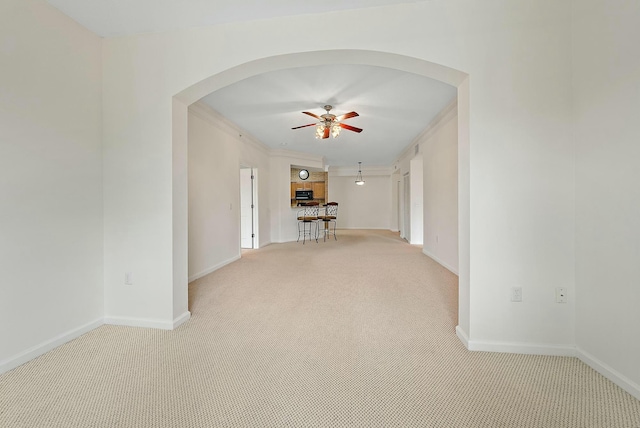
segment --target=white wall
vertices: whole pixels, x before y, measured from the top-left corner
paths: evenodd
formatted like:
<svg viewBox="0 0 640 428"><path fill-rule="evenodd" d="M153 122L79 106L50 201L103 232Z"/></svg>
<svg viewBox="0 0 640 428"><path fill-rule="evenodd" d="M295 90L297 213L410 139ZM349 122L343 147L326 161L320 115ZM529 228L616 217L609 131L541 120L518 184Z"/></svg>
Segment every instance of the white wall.
<svg viewBox="0 0 640 428"><path fill-rule="evenodd" d="M470 186L469 210L472 214L470 237L470 284L461 280L461 294L468 296L467 326L462 326L472 349L505 349L538 352L566 352L573 344L573 307L555 304L555 287L574 283L573 181L574 171L570 121L571 104L570 5L566 2L530 0L515 3L504 0L474 1L464 0L453 2L423 2L313 16L301 16L104 40L105 77L105 270L108 312L145 318L171 318L173 291L171 269L172 257L172 194L172 140L171 127L172 97L177 94L187 100L194 90L199 94L214 75L232 82L251 74L253 62L281 67L277 56L305 52L347 49L389 52L441 64L469 74L469 180ZM128 264L143 272L144 279L133 296L125 293L116 286ZM514 285L523 286L525 301L519 304L510 303L509 292ZM331 20L333 32L325 33L326 20ZM351 54L341 57L345 64L355 57ZM225 71L247 63L247 67Z"/></svg>
<svg viewBox="0 0 640 428"><path fill-rule="evenodd" d="M470 8L468 12L480 14L469 23L477 30L467 34L471 43L468 47L484 57L473 65L485 64L482 70L472 66L469 70L470 99L470 227L470 348L556 354L573 352L573 306L555 304L555 287L574 284L573 186L574 166L570 122L571 71L570 52L570 12L568 2L538 2L503 2L504 14L495 8L499 3L482 4L483 10ZM510 289L515 286L523 287L522 303L510 303Z"/></svg>
<svg viewBox="0 0 640 428"><path fill-rule="evenodd" d="M573 3L573 73L576 161L576 292L568 296L576 304L576 342L582 358L609 375L640 399L640 343L637 336L640 325L640 166L640 129L637 124L640 113L640 58L638 47L640 36L640 6L638 2L587 0Z"/></svg>
<svg viewBox="0 0 640 428"><path fill-rule="evenodd" d="M188 217L189 239L188 278L193 280L207 274L224 265L240 258L240 164L255 166L261 174L259 180L265 179L264 184L260 180L258 192L258 215L262 217L258 223L268 224L267 214L269 201L268 192L269 161L266 147L261 148L259 143L251 141L251 137L235 128L207 106L201 103L197 103L189 108L188 147L188 196L189 204ZM262 243L269 237L269 229L265 227Z"/></svg>
<svg viewBox="0 0 640 428"><path fill-rule="evenodd" d="M0 303L0 372L7 370L101 323L103 314L101 124L101 42L99 38L42 2L27 0L3 0L0 4Z"/></svg>
<svg viewBox="0 0 640 428"><path fill-rule="evenodd" d="M431 126L419 141L422 150L424 177L424 237L423 252L456 274L458 270L458 139L457 108L450 108L443 111L444 115Z"/></svg>
<svg viewBox="0 0 640 428"><path fill-rule="evenodd" d="M414 245L423 245L424 215L423 199L424 187L424 175L422 154L418 153L410 162L410 215L411 221L409 242Z"/></svg>
<svg viewBox="0 0 640 428"><path fill-rule="evenodd" d="M225 132L205 118L190 111L189 118L188 173L189 181L189 281L202 276L240 257L240 202L239 173L240 165L236 145L237 139Z"/></svg>
<svg viewBox="0 0 640 428"><path fill-rule="evenodd" d="M399 170L395 169L397 170L392 171L391 178L391 199L390 230L396 232L400 232L400 211L399 207L400 201L400 184L402 180L402 177Z"/></svg>
<svg viewBox="0 0 640 428"><path fill-rule="evenodd" d="M353 175L336 175L329 171L329 200L339 203L337 224L337 228L350 229L390 229L391 213L392 209L391 186L390 174L380 175L373 175L367 174L367 167L361 167L365 184L361 186L355 184L357 167L354 167Z"/></svg>

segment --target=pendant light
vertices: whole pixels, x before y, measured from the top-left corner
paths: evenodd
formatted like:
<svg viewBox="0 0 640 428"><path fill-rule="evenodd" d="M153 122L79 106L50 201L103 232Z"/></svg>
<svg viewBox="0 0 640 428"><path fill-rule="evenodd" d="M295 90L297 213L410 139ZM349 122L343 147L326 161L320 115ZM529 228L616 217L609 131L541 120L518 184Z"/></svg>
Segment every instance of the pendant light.
<svg viewBox="0 0 640 428"><path fill-rule="evenodd" d="M358 162L359 166L359 167L355 182L356 184L361 186L365 184L365 182L363 179L361 169L361 163L363 162Z"/></svg>

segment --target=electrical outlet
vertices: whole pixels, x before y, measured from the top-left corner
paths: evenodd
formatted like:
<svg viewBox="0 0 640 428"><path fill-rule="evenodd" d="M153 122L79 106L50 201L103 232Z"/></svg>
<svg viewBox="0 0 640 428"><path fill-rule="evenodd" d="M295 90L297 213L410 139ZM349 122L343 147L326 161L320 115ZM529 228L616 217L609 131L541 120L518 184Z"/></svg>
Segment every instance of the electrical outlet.
<svg viewBox="0 0 640 428"><path fill-rule="evenodd" d="M511 292L511 301L514 302L522 302L522 287L512 287Z"/></svg>
<svg viewBox="0 0 640 428"><path fill-rule="evenodd" d="M133 285L133 279L132 272L126 272L125 275L125 285Z"/></svg>
<svg viewBox="0 0 640 428"><path fill-rule="evenodd" d="M559 303L567 303L567 289L564 287L557 287L556 290L556 302Z"/></svg>

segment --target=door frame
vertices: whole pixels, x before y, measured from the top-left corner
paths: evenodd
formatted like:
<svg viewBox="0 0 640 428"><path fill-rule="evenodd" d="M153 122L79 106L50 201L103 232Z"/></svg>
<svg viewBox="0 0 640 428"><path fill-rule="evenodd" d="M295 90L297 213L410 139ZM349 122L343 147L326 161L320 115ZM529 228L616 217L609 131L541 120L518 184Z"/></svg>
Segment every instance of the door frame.
<svg viewBox="0 0 640 428"><path fill-rule="evenodd" d="M257 223L258 225L257 204L258 199L257 196L257 169L249 166L240 165L240 174L244 171L249 171L251 177L249 182L250 184L246 189L241 178L240 183L240 198L241 202L240 217L240 245L241 249L255 249L259 247L258 230ZM242 214L243 208L242 204L244 192L250 192L251 231L245 231L244 229L242 220L243 212ZM251 233L251 246L243 246L243 241L245 237L245 233Z"/></svg>

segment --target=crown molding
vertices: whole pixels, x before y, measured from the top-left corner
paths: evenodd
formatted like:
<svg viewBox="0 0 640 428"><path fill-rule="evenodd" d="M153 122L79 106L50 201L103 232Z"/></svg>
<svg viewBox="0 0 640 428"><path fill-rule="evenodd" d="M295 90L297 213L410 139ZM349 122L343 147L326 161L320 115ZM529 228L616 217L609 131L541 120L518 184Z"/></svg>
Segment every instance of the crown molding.
<svg viewBox="0 0 640 428"><path fill-rule="evenodd" d="M412 158L416 152L415 146L419 146L434 134L451 119L457 116L458 107L457 98L456 96L452 102L443 109L438 114L421 133L417 135L407 147L402 151L400 155L392 164L396 164L406 157Z"/></svg>
<svg viewBox="0 0 640 428"><path fill-rule="evenodd" d="M266 154L270 154L271 150L267 145L263 143L257 138L250 133L241 128L202 101L198 101L188 106L188 112L206 121L220 130L251 145L258 150Z"/></svg>
<svg viewBox="0 0 640 428"><path fill-rule="evenodd" d="M188 108L189 113L205 121L220 130L235 138L240 139L270 157L283 157L292 159L293 163L310 162L314 164L314 167L323 168L325 163L325 158L322 156L282 149L272 149L248 132L238 126L202 101L191 104Z"/></svg>
<svg viewBox="0 0 640 428"><path fill-rule="evenodd" d="M272 157L280 157L291 158L297 161L306 161L320 163L319 168L324 168L325 160L324 156L300 152L284 149L270 149L269 155Z"/></svg>

